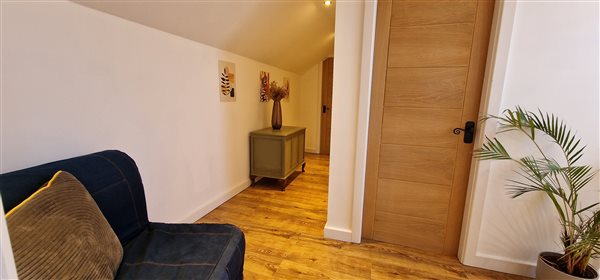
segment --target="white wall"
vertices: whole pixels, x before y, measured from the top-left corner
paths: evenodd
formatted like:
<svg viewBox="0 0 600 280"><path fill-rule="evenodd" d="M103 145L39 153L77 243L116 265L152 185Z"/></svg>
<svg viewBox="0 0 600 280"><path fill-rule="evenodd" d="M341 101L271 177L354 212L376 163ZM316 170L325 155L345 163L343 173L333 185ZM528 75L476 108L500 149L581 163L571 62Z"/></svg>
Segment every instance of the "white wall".
<svg viewBox="0 0 600 280"><path fill-rule="evenodd" d="M258 62L134 23L69 2L2 2L2 68L0 172L7 172L51 161L107 149L120 149L132 156L138 164L145 186L150 220L167 222L193 221L248 185L248 132L270 125L270 104L260 103L258 97L260 70L270 71L272 79L282 80L283 75L291 78L292 92L300 92L299 76ZM220 104L218 94L217 63L219 59L235 62L237 73L237 102Z"/></svg>
<svg viewBox="0 0 600 280"><path fill-rule="evenodd" d="M361 238L362 203L363 197L366 154L367 126L368 122L374 35L374 29L376 10L376 2L372 1L337 2L335 32L336 36L333 84L332 116L328 213L324 234L326 238L336 239L345 241L360 242Z"/></svg>
<svg viewBox="0 0 600 280"><path fill-rule="evenodd" d="M502 23L509 32L502 33L498 40L499 52L495 55L504 58L495 62L503 67L489 70L490 74L490 102L482 108L486 113L499 114L502 109L520 105L531 110L541 109L559 115L578 135L587 145L587 153L580 163L599 167L599 128L600 124L599 87L599 11L598 2L519 2L503 4L508 12L501 17ZM537 254L541 251L559 251L559 222L554 209L542 194L529 194L517 199L509 199L504 185L506 178L513 178L512 165L500 162L474 162L469 198L471 206L467 209L463 227L462 260L465 264L530 276L534 275ZM585 200L584 204L598 201L600 188L597 179L590 184L581 197ZM518 155L528 152L521 139L511 136L502 136L512 149L508 151ZM485 128L488 135L494 131L493 124Z"/></svg>
<svg viewBox="0 0 600 280"><path fill-rule="evenodd" d="M305 142L307 152L318 153L320 146L320 134L322 83L322 61L312 66L312 67L300 76L301 94L293 96L291 102L296 103L297 110L295 114L298 114L297 119L299 121L298 125L302 126L307 128Z"/></svg>
<svg viewBox="0 0 600 280"><path fill-rule="evenodd" d="M362 35L364 2L343 2L336 2L336 19L335 26L336 42L334 48L334 67L333 78L332 117L329 178L328 206L327 221L324 233L325 237L347 241L351 241L352 231L352 206L355 165L357 115L360 84L360 69L362 45Z"/></svg>

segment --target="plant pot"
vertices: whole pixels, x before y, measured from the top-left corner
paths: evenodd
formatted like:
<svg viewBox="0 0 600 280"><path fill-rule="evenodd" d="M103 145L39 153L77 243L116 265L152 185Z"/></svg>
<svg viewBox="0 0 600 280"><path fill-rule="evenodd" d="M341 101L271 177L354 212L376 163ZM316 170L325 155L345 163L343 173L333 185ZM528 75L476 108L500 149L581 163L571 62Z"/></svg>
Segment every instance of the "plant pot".
<svg viewBox="0 0 600 280"><path fill-rule="evenodd" d="M272 113L272 117L271 121L273 129L278 130L282 127L282 114L280 100L274 100Z"/></svg>
<svg viewBox="0 0 600 280"><path fill-rule="evenodd" d="M553 264L553 260L557 259L563 255L557 253L551 252L543 252L538 255L536 274L536 279L541 280L569 280L598 279L598 272L593 268L590 265L586 271L589 275L589 277L585 278L570 275L557 269Z"/></svg>

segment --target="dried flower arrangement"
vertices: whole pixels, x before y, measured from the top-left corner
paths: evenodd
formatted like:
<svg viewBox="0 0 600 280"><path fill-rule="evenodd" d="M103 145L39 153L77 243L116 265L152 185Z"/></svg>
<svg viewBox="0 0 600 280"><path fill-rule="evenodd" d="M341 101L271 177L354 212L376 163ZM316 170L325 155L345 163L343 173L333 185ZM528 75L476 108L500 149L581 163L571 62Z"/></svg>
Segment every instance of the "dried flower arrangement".
<svg viewBox="0 0 600 280"><path fill-rule="evenodd" d="M266 96L268 100L280 101L282 99L288 96L289 94L289 90L287 87L283 86L278 86L276 82L274 81L270 83L269 89L266 93Z"/></svg>

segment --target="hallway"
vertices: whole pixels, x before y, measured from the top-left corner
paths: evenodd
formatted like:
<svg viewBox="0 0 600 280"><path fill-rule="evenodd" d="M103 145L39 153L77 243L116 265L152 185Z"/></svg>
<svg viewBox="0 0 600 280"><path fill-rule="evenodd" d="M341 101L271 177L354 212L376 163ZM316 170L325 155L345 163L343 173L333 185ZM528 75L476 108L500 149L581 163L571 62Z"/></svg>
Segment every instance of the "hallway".
<svg viewBox="0 0 600 280"><path fill-rule="evenodd" d="M329 156L306 154L306 173L297 172L292 176L297 176L287 187L285 192L280 192L276 181L261 180L226 202L198 221L205 223L230 223L239 227L245 232L247 244L244 275L246 279L491 279L528 279L523 277L500 273L464 266L455 258L437 256L420 252L400 246L366 240L361 244L355 244L323 239L323 229L326 222Z"/></svg>

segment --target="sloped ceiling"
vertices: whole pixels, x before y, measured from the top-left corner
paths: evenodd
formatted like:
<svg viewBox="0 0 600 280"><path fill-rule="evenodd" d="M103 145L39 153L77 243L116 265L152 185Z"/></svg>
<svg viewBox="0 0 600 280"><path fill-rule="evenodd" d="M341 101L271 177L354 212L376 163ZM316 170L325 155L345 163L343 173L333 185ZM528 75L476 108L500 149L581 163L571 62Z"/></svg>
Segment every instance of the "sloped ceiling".
<svg viewBox="0 0 600 280"><path fill-rule="evenodd" d="M293 72L300 74L318 62L333 54L335 4L326 7L322 1L295 0L259 1L254 0L218 1L126 1L102 0L100 1L73 1L79 4L148 26L240 55Z"/></svg>

